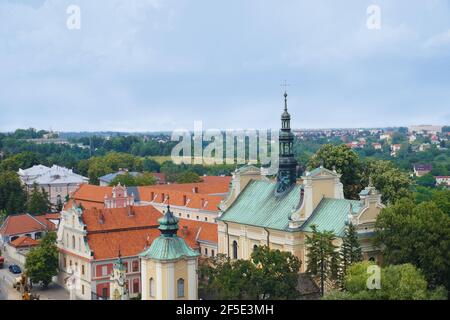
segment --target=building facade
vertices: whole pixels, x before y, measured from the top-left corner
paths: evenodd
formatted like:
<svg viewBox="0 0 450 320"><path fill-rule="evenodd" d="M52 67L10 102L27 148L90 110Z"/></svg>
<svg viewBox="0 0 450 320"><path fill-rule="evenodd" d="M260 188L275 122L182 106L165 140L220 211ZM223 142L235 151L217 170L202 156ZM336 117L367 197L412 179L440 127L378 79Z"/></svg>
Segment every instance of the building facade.
<svg viewBox="0 0 450 320"><path fill-rule="evenodd" d="M18 173L21 180L28 192L32 191L35 183L41 189L45 190L48 194L49 200L53 206L63 205L65 202L67 197L73 192L78 189L79 186L84 183L88 183L89 179L73 172L73 170L54 165L50 168L42 165L38 165L27 169L19 169Z"/></svg>
<svg viewBox="0 0 450 320"><path fill-rule="evenodd" d="M228 197L221 203L218 221L219 253L223 253L233 259L249 259L257 246L266 245L273 249L291 252L302 261L301 271L305 272L307 261L306 235L311 234L313 224L320 231L333 231L337 237L335 243L339 247L349 222L356 226L365 259L381 261L380 251L373 247L370 240L372 235L376 218L383 206L381 202L381 194L371 186L362 191L359 200L349 200L344 198L343 187L338 172L321 167L306 173L298 180L295 174L296 163L292 151L292 137L290 133L290 117L287 111L287 103L285 94L285 109L282 115L282 128L280 134L280 168L276 179L272 180L262 176L259 168L248 166L238 169L233 177Z"/></svg>

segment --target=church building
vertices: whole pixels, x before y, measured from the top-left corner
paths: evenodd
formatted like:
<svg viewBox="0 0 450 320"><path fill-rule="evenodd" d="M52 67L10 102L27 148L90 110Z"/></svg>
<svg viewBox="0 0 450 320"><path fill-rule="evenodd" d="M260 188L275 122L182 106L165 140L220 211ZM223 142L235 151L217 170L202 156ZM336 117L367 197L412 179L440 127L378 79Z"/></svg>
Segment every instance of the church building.
<svg viewBox="0 0 450 320"><path fill-rule="evenodd" d="M337 238L335 244L339 246L349 222L356 226L362 249L364 258L380 262L381 256L379 250L373 246L371 240L377 215L383 207L380 193L370 185L360 193L360 200L344 199L343 186L340 180L341 175L335 171L322 167L317 168L297 179L297 162L294 157L293 150L294 137L290 127L291 118L287 106L287 94L284 93L284 111L281 117L281 128L279 136L279 169L276 179L270 179L262 174L259 168L252 166L244 166L234 173L228 195L221 203L218 221L218 251L234 259L249 259L257 246L267 245L272 249L291 252L302 261L301 272L306 271L306 236L312 232L311 226L316 225L319 231L333 231Z"/></svg>

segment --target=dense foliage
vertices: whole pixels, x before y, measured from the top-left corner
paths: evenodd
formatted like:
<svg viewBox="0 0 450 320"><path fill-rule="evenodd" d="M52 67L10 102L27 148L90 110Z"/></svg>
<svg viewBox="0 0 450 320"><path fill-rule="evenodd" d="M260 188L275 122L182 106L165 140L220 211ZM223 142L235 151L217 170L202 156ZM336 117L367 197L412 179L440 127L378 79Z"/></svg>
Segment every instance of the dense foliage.
<svg viewBox="0 0 450 320"><path fill-rule="evenodd" d="M298 274L301 264L298 258L290 253L277 250L272 250L265 246L256 248L251 257L251 260L231 260L224 255L220 254L200 267L200 284L201 288L208 295L218 299L222 299L226 300L231 299L253 299L258 300L273 299L293 299L298 297L297 285L298 281Z"/></svg>
<svg viewBox="0 0 450 320"><path fill-rule="evenodd" d="M44 288L45 288L51 283L52 277L56 276L58 271L58 250L56 244L56 233L52 232L45 235L45 237L40 242L39 246L33 249L27 254L26 259L25 268L27 275L33 283L41 283Z"/></svg>
<svg viewBox="0 0 450 320"><path fill-rule="evenodd" d="M443 285L449 288L450 282L450 218L448 212L443 212L440 208L441 205L446 206L446 203L439 205L433 202L423 202L417 205L412 200L404 198L400 200L393 205L382 210L377 219L376 226L376 239L379 244L384 246L384 261L388 264L395 264L410 263L421 269L430 286L435 287L439 285Z"/></svg>
<svg viewBox="0 0 450 320"><path fill-rule="evenodd" d="M391 265L381 268L380 272L379 289L375 286L369 287L367 282L372 282L372 277L377 275L371 271L370 267L375 265L371 262L360 262L349 267L344 283L344 291L332 291L324 297L324 299L333 300L419 300L430 299L434 300L439 299L445 300L447 297L447 293L445 289L441 287L432 290L428 290L427 282L422 272L411 264Z"/></svg>

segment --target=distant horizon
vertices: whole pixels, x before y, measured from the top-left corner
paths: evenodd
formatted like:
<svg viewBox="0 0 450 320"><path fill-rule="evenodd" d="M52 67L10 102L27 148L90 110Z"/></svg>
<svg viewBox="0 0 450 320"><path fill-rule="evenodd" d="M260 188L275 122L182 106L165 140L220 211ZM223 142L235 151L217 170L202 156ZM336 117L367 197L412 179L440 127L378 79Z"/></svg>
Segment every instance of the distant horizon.
<svg viewBox="0 0 450 320"><path fill-rule="evenodd" d="M15 132L15 130L23 129L25 130L33 128L37 131L43 130L60 134L69 134L74 133L78 134L89 133L100 133L104 134L108 133L127 134L170 134L176 130L162 131L158 130L152 131L120 131L108 130L90 131L86 130L78 131L64 131L54 130L50 131L49 129L37 128L32 127L28 128L18 128L12 131L0 131L0 133L5 134L11 134ZM373 127L350 127L316 128L290 128L294 131L304 131L309 130L314 131L337 130L376 130L391 129L408 128L408 129L412 126L441 126L443 127L450 126L450 124L412 124L414 125L405 126L401 125L395 126ZM246 130L246 128L239 129L217 129L221 131L232 130ZM188 131L195 131L187 128ZM208 130L207 128L202 131ZM276 127L271 129L277 129Z"/></svg>

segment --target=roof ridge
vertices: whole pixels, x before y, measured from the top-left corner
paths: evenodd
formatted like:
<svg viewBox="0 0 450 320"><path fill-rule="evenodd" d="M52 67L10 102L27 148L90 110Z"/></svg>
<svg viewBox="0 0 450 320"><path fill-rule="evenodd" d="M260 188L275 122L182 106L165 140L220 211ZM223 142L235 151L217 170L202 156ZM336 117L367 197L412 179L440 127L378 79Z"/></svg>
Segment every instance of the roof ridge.
<svg viewBox="0 0 450 320"><path fill-rule="evenodd" d="M45 224L44 224L37 219L35 217L28 213L25 214L29 216L33 219L33 220L37 222L41 225L45 227L47 230L48 228L49 227Z"/></svg>

